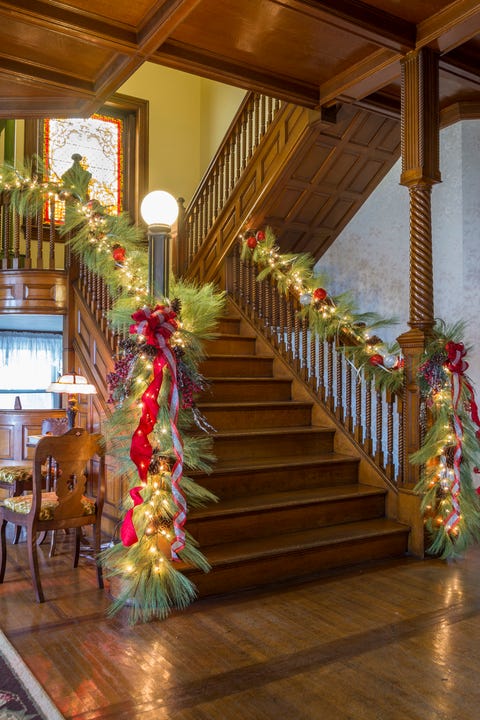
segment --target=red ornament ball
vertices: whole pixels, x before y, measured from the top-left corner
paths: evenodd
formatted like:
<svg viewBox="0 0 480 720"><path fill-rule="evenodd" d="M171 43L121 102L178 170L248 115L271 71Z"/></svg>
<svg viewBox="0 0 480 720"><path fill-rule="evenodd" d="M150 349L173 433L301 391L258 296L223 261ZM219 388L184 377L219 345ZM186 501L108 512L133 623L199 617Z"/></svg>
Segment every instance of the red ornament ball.
<svg viewBox="0 0 480 720"><path fill-rule="evenodd" d="M313 297L315 301L323 301L327 296L327 292L325 289L321 288L316 288L313 292Z"/></svg>
<svg viewBox="0 0 480 720"><path fill-rule="evenodd" d="M126 253L125 248L121 247L123 246L119 246L115 248L114 248L112 252L112 256L116 263L124 263L126 258Z"/></svg>
<svg viewBox="0 0 480 720"><path fill-rule="evenodd" d="M369 358L369 360L370 364L376 366L383 365L383 357L381 354L377 353L373 355Z"/></svg>
<svg viewBox="0 0 480 720"><path fill-rule="evenodd" d="M264 242L265 240L265 232L261 230L257 231L255 238L256 237L257 242Z"/></svg>
<svg viewBox="0 0 480 720"><path fill-rule="evenodd" d="M257 240L255 236L253 235L252 235L248 237L246 241L247 242L247 246L252 250L257 246Z"/></svg>

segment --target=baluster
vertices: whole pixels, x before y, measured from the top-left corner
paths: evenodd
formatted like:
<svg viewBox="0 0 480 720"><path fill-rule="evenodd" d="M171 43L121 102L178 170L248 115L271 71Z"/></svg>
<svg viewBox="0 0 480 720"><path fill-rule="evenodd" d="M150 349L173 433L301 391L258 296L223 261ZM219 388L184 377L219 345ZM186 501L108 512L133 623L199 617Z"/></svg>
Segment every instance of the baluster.
<svg viewBox="0 0 480 720"><path fill-rule="evenodd" d="M292 298L292 309L294 316L294 339L293 350L294 366L296 371L298 372L300 367L300 318Z"/></svg>
<svg viewBox="0 0 480 720"><path fill-rule="evenodd" d="M308 331L309 327L308 318L304 316L301 323L301 369L302 377L305 382L308 382L309 374L310 374L308 360L308 335L309 335Z"/></svg>
<svg viewBox="0 0 480 720"><path fill-rule="evenodd" d="M37 269L43 269L43 230L44 232L43 223L43 211L44 210L40 209L37 214L37 256L36 265Z"/></svg>
<svg viewBox="0 0 480 720"><path fill-rule="evenodd" d="M31 254L32 228L32 216L29 214L27 214L25 222L25 259L24 263L25 269L30 269L32 265Z"/></svg>
<svg viewBox="0 0 480 720"><path fill-rule="evenodd" d="M266 98L263 94L261 97L260 112L260 137L261 137L265 134L266 130Z"/></svg>
<svg viewBox="0 0 480 720"><path fill-rule="evenodd" d="M219 169L217 165L214 169L213 182L213 221L215 221L218 215L219 211L219 203L220 203L219 199L220 195L220 182Z"/></svg>
<svg viewBox="0 0 480 720"><path fill-rule="evenodd" d="M4 211L4 228L5 250L5 254L4 267L9 269L9 259L11 248L11 207L9 204Z"/></svg>
<svg viewBox="0 0 480 720"><path fill-rule="evenodd" d="M279 327L280 323L279 318L279 305L281 301L281 298L277 287L274 283L270 283L271 290L272 310L272 326L271 330L275 347L279 348Z"/></svg>
<svg viewBox="0 0 480 720"><path fill-rule="evenodd" d="M219 159L218 194L218 212L222 210L224 206L225 190L225 157L223 153Z"/></svg>
<svg viewBox="0 0 480 720"><path fill-rule="evenodd" d="M48 265L49 269L55 269L55 196L51 195L49 203L50 208L49 229L49 258Z"/></svg>
<svg viewBox="0 0 480 720"><path fill-rule="evenodd" d="M286 339L286 349L288 357L293 360L292 338L293 328L293 309L292 304L290 296L286 301L286 316L287 314L286 321L287 332Z"/></svg>
<svg viewBox="0 0 480 720"><path fill-rule="evenodd" d="M12 265L13 269L19 269L20 241L20 217L17 211L14 209L12 218L13 220L13 252Z"/></svg>
<svg viewBox="0 0 480 720"><path fill-rule="evenodd" d="M382 393L378 388L376 391L376 436L375 459L376 463L380 468L384 468L383 436L383 400Z"/></svg>
<svg viewBox="0 0 480 720"><path fill-rule="evenodd" d="M347 430L351 433L353 428L352 405L352 367L350 363L346 361L345 370L345 418L344 423Z"/></svg>
<svg viewBox="0 0 480 720"><path fill-rule="evenodd" d="M365 402L365 423L364 446L365 451L368 455L372 456L372 385L371 381L366 381Z"/></svg>
<svg viewBox="0 0 480 720"><path fill-rule="evenodd" d="M251 158L253 154L254 145L253 126L253 105L249 103L248 110L247 120L248 140L247 159Z"/></svg>
<svg viewBox="0 0 480 720"><path fill-rule="evenodd" d="M318 364L317 387L317 392L321 400L325 402L326 389L325 388L325 343L323 337L318 337Z"/></svg>
<svg viewBox="0 0 480 720"><path fill-rule="evenodd" d="M263 321L264 329L267 334L271 326L271 319L270 296L270 284L268 280L264 280L262 283L262 288L264 299L263 305L264 307L264 317Z"/></svg>
<svg viewBox="0 0 480 720"><path fill-rule="evenodd" d="M285 295L282 293L279 297L279 329L280 333L279 344L279 348L284 354L287 349L285 339L286 313L287 311L286 300Z"/></svg>
<svg viewBox="0 0 480 720"><path fill-rule="evenodd" d="M273 100L271 97L267 97L267 124L270 124L272 120L273 116Z"/></svg>
<svg viewBox="0 0 480 720"><path fill-rule="evenodd" d="M245 305L245 271L246 273L245 263L241 258L239 261L239 301L242 307L246 306Z"/></svg>
<svg viewBox="0 0 480 720"><path fill-rule="evenodd" d="M327 339L327 388L326 403L329 409L333 411L334 407L333 382L333 364L334 342L332 339Z"/></svg>
<svg viewBox="0 0 480 720"><path fill-rule="evenodd" d="M398 471L397 482L399 485L404 483L404 453L405 449L404 424L404 390L401 397L397 395L398 417L399 424L398 427Z"/></svg>
<svg viewBox="0 0 480 720"><path fill-rule="evenodd" d="M256 265L250 260L252 273L251 278L251 288L252 306L252 310L258 317L262 317L263 306L262 297L262 284L257 281L258 271Z"/></svg>
<svg viewBox="0 0 480 720"><path fill-rule="evenodd" d="M336 346L336 396L335 413L337 418L342 422L344 417L343 396L343 353L340 347Z"/></svg>
<svg viewBox="0 0 480 720"><path fill-rule="evenodd" d="M318 336L314 332L310 332L309 343L309 369L308 382L311 388L315 391L318 380L318 355L317 351L318 341Z"/></svg>
<svg viewBox="0 0 480 720"><path fill-rule="evenodd" d="M393 481L395 473L393 450L393 411L394 413L393 404L394 398L393 393L387 390L386 394L387 414L387 453L385 471L389 479Z"/></svg>
<svg viewBox="0 0 480 720"><path fill-rule="evenodd" d="M257 147L259 143L260 135L260 96L255 92L254 99L254 122L255 128L254 126L255 147Z"/></svg>
<svg viewBox="0 0 480 720"><path fill-rule="evenodd" d="M3 270L7 268L7 252L5 232L4 226L5 212L5 206L3 203L0 207L0 258L1 262L0 264Z"/></svg>
<svg viewBox="0 0 480 720"><path fill-rule="evenodd" d="M354 436L356 440L359 444L363 444L363 436L364 438L362 419L362 383L358 373L355 373L355 417Z"/></svg>
<svg viewBox="0 0 480 720"><path fill-rule="evenodd" d="M239 245L240 244L236 243L233 249L232 258L232 268L233 296L239 303Z"/></svg>

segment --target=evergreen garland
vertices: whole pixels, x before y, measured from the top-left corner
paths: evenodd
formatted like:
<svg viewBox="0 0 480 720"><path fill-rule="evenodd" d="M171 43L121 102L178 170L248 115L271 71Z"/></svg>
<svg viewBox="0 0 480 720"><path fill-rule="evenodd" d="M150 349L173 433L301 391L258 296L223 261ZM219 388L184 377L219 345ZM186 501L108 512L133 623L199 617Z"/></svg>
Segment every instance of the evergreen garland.
<svg viewBox="0 0 480 720"><path fill-rule="evenodd" d="M464 328L462 322L448 328L442 322L438 322L428 343L420 369L418 379L424 404L431 412L431 424L420 450L411 456L410 461L421 466L421 478L415 490L422 498L421 508L431 539L430 552L445 558L457 557L480 538L480 497L476 488L480 481L480 424L472 385L465 372L468 366L463 359L466 353L462 340ZM373 381L377 389L399 392L404 382L404 362L398 344L386 345L376 333L377 329L394 323L394 319L384 319L375 313L359 313L349 293L333 296L325 289L329 279L314 273L314 259L308 254L281 254L271 228L256 231L247 230L241 240L241 258L259 267L258 281L270 277L277 285L280 292L298 297L300 306L299 317L307 319L310 331L324 340L336 342L337 347L363 374L367 382Z"/></svg>
<svg viewBox="0 0 480 720"><path fill-rule="evenodd" d="M187 475L189 470L209 471L213 460L211 439L204 431L212 429L196 408L195 397L205 386L206 382L197 369L203 355L203 343L213 335L226 298L210 284L199 287L192 283L175 280L171 283L171 299L150 297L148 289L148 257L143 229L132 225L128 214L112 215L95 200L87 198L86 172L76 157L73 167L56 182L42 180L43 171L37 158L30 165L20 169L5 166L0 173L0 191L9 192L11 204L21 216L41 214L50 196L65 202L65 222L57 228L87 267L103 278L114 301L108 318L112 328L123 333L132 322L132 315L143 307L167 306L178 327L168 343L175 361L179 398L178 416L176 423L182 446L183 473L180 482L187 507L198 507L217 499ZM169 410L169 392L172 381L168 367L163 368L157 421L149 437L152 453L146 481L139 483L137 470L130 457L131 439L139 420L142 394L151 381L156 350L139 335L131 335L121 342L114 369L107 378L113 414L104 422L109 453L114 458L119 478L126 480L130 489L140 484L142 503L134 510L133 519L138 541L129 546L115 541L103 552L99 560L104 566L106 576L117 586L110 614L127 606L131 622L163 618L174 608L185 608L196 595L196 589L183 572L191 566L207 571L209 567L196 542L187 532L177 562L172 562L172 544L177 507L172 488L172 467L176 458ZM120 507L123 515L132 508L132 500L128 492Z"/></svg>

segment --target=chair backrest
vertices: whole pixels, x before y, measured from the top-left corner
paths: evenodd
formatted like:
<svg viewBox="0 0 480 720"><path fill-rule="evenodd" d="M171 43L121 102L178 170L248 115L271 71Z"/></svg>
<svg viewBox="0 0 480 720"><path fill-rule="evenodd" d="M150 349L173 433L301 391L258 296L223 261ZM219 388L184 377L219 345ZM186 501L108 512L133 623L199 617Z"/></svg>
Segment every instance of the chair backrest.
<svg viewBox="0 0 480 720"><path fill-rule="evenodd" d="M53 418L44 418L42 421L41 432L43 436L47 434L57 436L62 435L68 431L69 427L68 417L55 417Z"/></svg>
<svg viewBox="0 0 480 720"><path fill-rule="evenodd" d="M104 482L104 443L103 436L99 434L91 434L81 428L75 428L62 435L58 436L45 436L39 442L34 453L32 512L38 516L40 511L43 476L42 466L49 462L53 466L54 483L53 487L58 499L58 504L53 513L54 520L63 520L84 515L82 500L84 495L87 478L86 473L92 459L99 458L96 499L98 506L103 504Z"/></svg>

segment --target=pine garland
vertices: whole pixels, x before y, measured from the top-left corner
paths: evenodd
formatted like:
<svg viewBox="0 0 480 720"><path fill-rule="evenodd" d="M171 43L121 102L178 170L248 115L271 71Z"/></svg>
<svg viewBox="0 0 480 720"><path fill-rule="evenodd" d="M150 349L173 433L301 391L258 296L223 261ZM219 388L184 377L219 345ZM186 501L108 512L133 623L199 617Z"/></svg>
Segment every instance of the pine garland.
<svg viewBox="0 0 480 720"><path fill-rule="evenodd" d="M209 471L213 460L211 438L204 432L212 429L196 408L195 397L207 384L197 369L203 355L203 342L213 336L226 298L209 283L201 287L174 279L171 283L172 302L167 298L154 298L149 295L146 245L142 229L131 224L128 215L112 215L96 201L86 197L88 175L77 160L71 169L55 182L42 180L43 171L37 159L24 168L3 167L0 177L0 191L9 192L12 206L23 216L40 214L51 196L65 202L65 222L58 228L87 267L100 276L106 284L114 301L109 317L111 327L122 332L132 323L132 316L139 308L164 304L175 317L179 327L171 337L170 346L176 369L179 399L178 417L176 423L182 448L183 473L180 483L187 507L198 507L217 499L187 475L189 470ZM209 565L194 539L186 531L184 545L179 554L179 564L171 561L174 527L178 511L172 486L172 470L176 457L169 406L169 391L173 380L166 366L163 370L157 422L148 438L153 452L146 480L141 485L140 495L143 501L134 511L133 518L138 541L129 546L114 541L100 556L106 576L118 585L118 592L109 613L128 607L130 623L166 617L173 608L185 608L194 598L197 590L183 572L190 566L208 571ZM126 480L130 488L140 485L137 470L130 457L132 435L139 420L142 394L151 381L156 350L139 336L131 335L123 341L112 372L108 377L112 415L104 422L109 454L114 457L119 478ZM128 492L121 506L122 516L132 508L132 500Z"/></svg>
<svg viewBox="0 0 480 720"><path fill-rule="evenodd" d="M314 273L314 258L308 254L280 254L273 230L268 226L265 231L247 231L241 241L241 259L251 261L259 267L258 282L269 277L276 283L280 292L298 297L300 305L299 317L307 319L310 331L324 340L336 342L337 347L357 368L362 370L367 381L374 380L376 388L389 390L393 392L400 390L403 384L403 361L398 344L385 344L376 333L379 328L393 325L399 322L394 318L383 318L374 312L360 314L350 292L333 296L325 288L329 282L327 276Z"/></svg>
<svg viewBox="0 0 480 720"><path fill-rule="evenodd" d="M434 328L434 333L426 349L419 371L419 384L423 402L429 407L431 423L420 450L411 457L412 462L421 466L421 478L415 490L422 496L421 507L432 542L429 551L446 559L461 556L470 545L478 541L480 536L480 497L476 489L475 482L480 462L479 426L473 387L466 373L468 365L464 359L467 353L462 341L464 327L461 322L449 328L439 321Z"/></svg>
<svg viewBox="0 0 480 720"><path fill-rule="evenodd" d="M461 340L464 328L461 322L448 329L442 322L438 322L428 343L419 374L419 380L423 401L431 412L432 422L420 450L411 456L410 461L422 466L421 479L415 490L422 498L421 509L432 540L429 552L445 558L457 557L480 538L480 498L473 479L480 478L480 424L472 384L464 372L468 366L463 359L466 351ZM376 388L394 392L401 390L404 382L404 362L397 344L385 345L376 334L376 329L395 323L394 319L383 319L375 313L359 313L349 293L333 296L325 289L329 279L313 272L314 259L308 254L280 254L272 228L257 231L247 230L242 239L241 257L259 267L258 281L270 277L277 285L280 292L298 297L300 305L299 316L307 319L310 331L324 340L336 342L337 347L363 374L367 382L374 381ZM454 356L459 360L453 373Z"/></svg>

